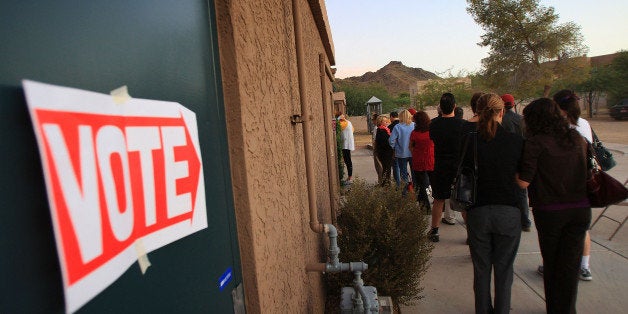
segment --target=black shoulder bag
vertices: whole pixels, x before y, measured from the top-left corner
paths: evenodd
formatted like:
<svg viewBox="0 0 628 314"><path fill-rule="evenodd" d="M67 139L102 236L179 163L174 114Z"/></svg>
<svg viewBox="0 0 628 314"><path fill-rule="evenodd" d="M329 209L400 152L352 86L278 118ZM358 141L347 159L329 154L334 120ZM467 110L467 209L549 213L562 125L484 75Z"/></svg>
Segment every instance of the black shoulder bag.
<svg viewBox="0 0 628 314"><path fill-rule="evenodd" d="M475 204L476 200L477 179L478 173L477 148L477 132L470 132L465 140L464 149L459 162L456 176L451 187L451 193L450 200L451 208L456 211L466 211ZM473 139L473 149L474 163L473 168L464 165L464 160L468 149L469 139L471 136Z"/></svg>
<svg viewBox="0 0 628 314"><path fill-rule="evenodd" d="M606 148L603 145L593 130L591 129L593 137L593 143L591 143L594 150L595 156L599 165L603 171L607 171L614 167L616 163L611 152Z"/></svg>

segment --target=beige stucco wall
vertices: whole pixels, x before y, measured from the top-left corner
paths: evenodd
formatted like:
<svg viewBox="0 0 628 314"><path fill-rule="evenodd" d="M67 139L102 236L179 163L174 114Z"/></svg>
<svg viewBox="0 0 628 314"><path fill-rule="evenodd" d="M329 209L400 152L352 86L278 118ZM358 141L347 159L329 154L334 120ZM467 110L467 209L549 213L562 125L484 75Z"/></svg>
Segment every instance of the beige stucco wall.
<svg viewBox="0 0 628 314"><path fill-rule="evenodd" d="M324 130L323 105L331 106L331 95L323 102L319 65L319 54L324 54L326 60L333 60L329 53L334 46L324 45L325 39L319 31L320 25L329 25L317 15L325 11L318 1L298 0L301 13L306 73L306 99L310 111L301 114L292 8L292 2L284 0L244 1L216 1L218 34L233 188L247 310L250 313L322 313L324 309L324 292L321 274L305 272L306 262L324 262L324 237L310 230L309 221L302 125L292 125L290 117L295 114L312 115L312 124L316 197L319 218L323 222L330 222L331 203ZM326 91L331 91L331 81L325 80ZM322 11L311 10L311 4L317 8Z"/></svg>

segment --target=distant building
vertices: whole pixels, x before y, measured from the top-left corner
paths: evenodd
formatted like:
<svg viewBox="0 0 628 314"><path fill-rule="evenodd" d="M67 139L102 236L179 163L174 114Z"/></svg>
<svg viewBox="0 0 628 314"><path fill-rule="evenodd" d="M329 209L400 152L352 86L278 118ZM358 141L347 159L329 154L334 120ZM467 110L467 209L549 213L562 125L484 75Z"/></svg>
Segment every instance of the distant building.
<svg viewBox="0 0 628 314"><path fill-rule="evenodd" d="M341 91L337 92L333 92L332 99L333 97L333 110L334 114L335 114L339 113L346 114L346 99L345 92Z"/></svg>

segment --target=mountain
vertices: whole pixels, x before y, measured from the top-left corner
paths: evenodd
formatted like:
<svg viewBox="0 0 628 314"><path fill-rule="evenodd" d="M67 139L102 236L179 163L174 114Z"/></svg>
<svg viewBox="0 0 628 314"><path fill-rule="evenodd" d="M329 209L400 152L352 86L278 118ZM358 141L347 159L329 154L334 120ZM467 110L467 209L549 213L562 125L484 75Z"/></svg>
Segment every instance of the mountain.
<svg viewBox="0 0 628 314"><path fill-rule="evenodd" d="M419 68L413 68L405 66L399 61L391 61L390 63L375 72L368 72L360 76L350 77L343 79L335 79L339 82L343 82L357 84L372 84L374 83L383 85L392 96L396 96L402 93L409 93L409 86L421 80L436 79L440 78L436 74Z"/></svg>

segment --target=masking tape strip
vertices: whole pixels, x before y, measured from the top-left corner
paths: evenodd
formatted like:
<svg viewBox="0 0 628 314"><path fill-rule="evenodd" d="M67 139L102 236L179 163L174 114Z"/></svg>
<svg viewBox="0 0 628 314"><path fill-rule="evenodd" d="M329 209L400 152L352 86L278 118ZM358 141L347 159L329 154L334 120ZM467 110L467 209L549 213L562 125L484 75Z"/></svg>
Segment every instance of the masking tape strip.
<svg viewBox="0 0 628 314"><path fill-rule="evenodd" d="M135 241L134 245L137 255L138 262L141 270L142 274L145 274L147 269L151 264L149 260L145 249L143 243L141 239L139 239Z"/></svg>
<svg viewBox="0 0 628 314"><path fill-rule="evenodd" d="M118 88L111 91L110 94L113 98L114 102L117 104L121 104L127 102L131 97L128 93L128 89L126 85L123 86Z"/></svg>

